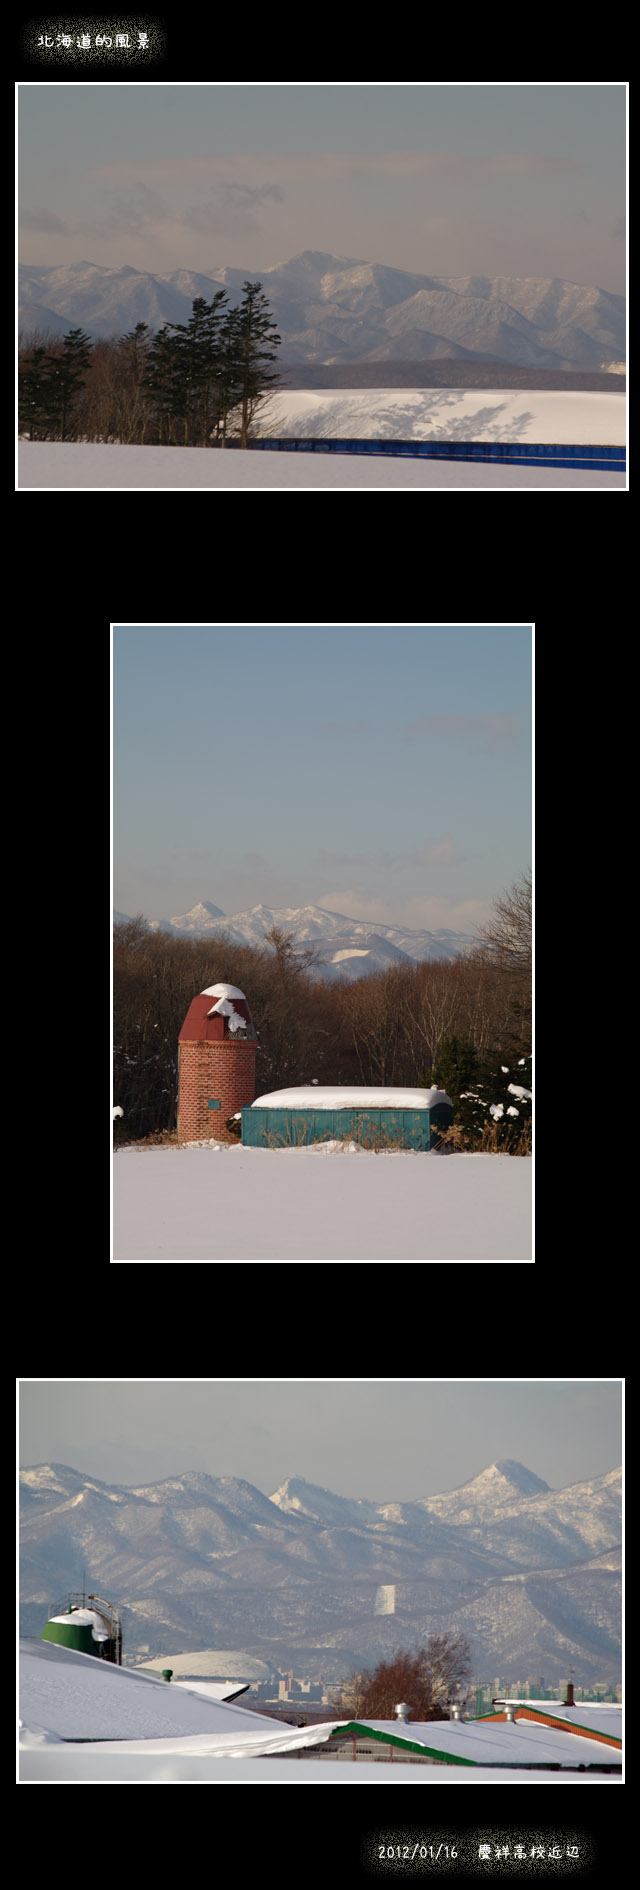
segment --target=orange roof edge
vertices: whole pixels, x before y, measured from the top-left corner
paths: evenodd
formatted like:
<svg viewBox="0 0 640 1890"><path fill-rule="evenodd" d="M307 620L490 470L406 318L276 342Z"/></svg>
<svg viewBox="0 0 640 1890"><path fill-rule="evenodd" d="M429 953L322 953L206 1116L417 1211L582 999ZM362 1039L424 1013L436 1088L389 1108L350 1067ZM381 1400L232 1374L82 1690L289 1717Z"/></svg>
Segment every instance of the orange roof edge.
<svg viewBox="0 0 640 1890"><path fill-rule="evenodd" d="M569 1730L572 1733L610 1745L616 1749L621 1750L622 1741L616 1737L594 1729L588 1728L580 1723L539 1711L525 1703L514 1707L514 1717L525 1719L554 1728ZM478 1715L478 1721L506 1722L506 1710Z"/></svg>

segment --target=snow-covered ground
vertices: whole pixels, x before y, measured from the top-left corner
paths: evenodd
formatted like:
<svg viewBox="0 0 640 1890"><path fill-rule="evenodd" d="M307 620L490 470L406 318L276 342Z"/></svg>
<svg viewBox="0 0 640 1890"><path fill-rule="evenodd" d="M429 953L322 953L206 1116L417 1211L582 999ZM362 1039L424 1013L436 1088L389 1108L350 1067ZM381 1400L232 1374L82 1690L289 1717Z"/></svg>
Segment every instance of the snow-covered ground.
<svg viewBox="0 0 640 1890"><path fill-rule="evenodd" d="M22 442L19 449L19 489L129 490L146 489L194 490L203 489L412 489L572 489L610 490L627 487L625 472L449 461L282 452L209 452L195 448L179 448Z"/></svg>
<svg viewBox="0 0 640 1890"><path fill-rule="evenodd" d="M213 1143L206 1147L119 1150L114 1162L114 1260L295 1261L531 1261L531 1159L496 1155L407 1152L371 1153L352 1144L345 1150L331 1142L304 1148L271 1150Z"/></svg>
<svg viewBox="0 0 640 1890"><path fill-rule="evenodd" d="M19 446L18 489L232 489L473 488L610 489L627 486L625 472L515 465L305 453L214 451L190 448L22 441ZM625 440L625 397L620 393L398 388L393 389L300 391L274 394L265 407L260 431L267 436L397 439L623 445Z"/></svg>
<svg viewBox="0 0 640 1890"><path fill-rule="evenodd" d="M300 390L273 393L264 409L264 419L255 431L271 437L472 441L624 445L626 402L623 393L565 391L450 388L393 388L362 390Z"/></svg>

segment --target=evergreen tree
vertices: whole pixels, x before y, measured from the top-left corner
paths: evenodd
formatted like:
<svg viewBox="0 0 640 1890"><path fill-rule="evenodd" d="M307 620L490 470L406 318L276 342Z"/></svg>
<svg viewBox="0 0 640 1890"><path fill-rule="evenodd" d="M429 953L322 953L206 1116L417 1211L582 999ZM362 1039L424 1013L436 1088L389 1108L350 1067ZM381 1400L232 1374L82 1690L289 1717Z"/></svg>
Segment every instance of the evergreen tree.
<svg viewBox="0 0 640 1890"><path fill-rule="evenodd" d="M50 420L49 397L50 371L52 359L42 345L33 348L30 358L21 360L19 370L19 429L22 434L27 433L30 439L46 437Z"/></svg>
<svg viewBox="0 0 640 1890"><path fill-rule="evenodd" d="M70 436L72 414L91 356L92 348L91 337L78 328L64 335L61 349L58 343L51 352L40 346L33 348L30 358L20 362L19 391L19 427L29 429L30 437L55 437L63 440Z"/></svg>
<svg viewBox="0 0 640 1890"><path fill-rule="evenodd" d="M135 440L143 443L147 420L144 381L147 362L151 345L151 335L146 323L140 321L132 331L119 338L117 345L118 367L116 400L119 438L127 443Z"/></svg>
<svg viewBox="0 0 640 1890"><path fill-rule="evenodd" d="M486 1073L483 1084L483 1092L486 1098L486 1120L494 1125L500 1146L507 1153L511 1145L530 1134L532 1110L531 1089L531 1051L516 1057L494 1058Z"/></svg>
<svg viewBox="0 0 640 1890"><path fill-rule="evenodd" d="M453 1035L443 1039L440 1048L433 1078L424 1079L422 1086L430 1086L433 1080L446 1091L455 1107L459 1104L461 1093L467 1091L477 1078L479 1070L479 1060L473 1044L467 1039Z"/></svg>
<svg viewBox="0 0 640 1890"><path fill-rule="evenodd" d="M188 324L168 323L173 333L174 345L173 356L176 378L183 394L184 443L209 445L211 431L215 418L215 399L220 370L220 333L222 318L222 305L227 299L227 291L219 290L209 305L202 296L194 300Z"/></svg>
<svg viewBox="0 0 640 1890"><path fill-rule="evenodd" d="M469 1040L453 1036L443 1040L432 1074L423 1080L427 1087L434 1085L445 1090L453 1102L455 1127L464 1135L467 1148L479 1146L485 1128L492 1128L505 1151L528 1135L531 1118L531 1052L523 1048L519 1055L494 1056L483 1065ZM526 1091L524 1095L515 1094L516 1090Z"/></svg>
<svg viewBox="0 0 640 1890"><path fill-rule="evenodd" d="M155 336L148 352L143 375L143 390L157 417L161 444L175 444L175 425L185 420L187 403L179 360L179 345L166 324Z"/></svg>
<svg viewBox="0 0 640 1890"><path fill-rule="evenodd" d="M280 341L260 284L246 281L240 306L227 308L227 290L218 290L209 305L203 297L195 298L188 323L168 323L152 337L143 321L119 339L94 343L81 329L73 330L46 350L34 334L32 346L21 350L19 365L19 425L32 438L116 438L129 442L150 437L169 444L226 445L230 415L239 410L240 446L247 448L250 425L257 406L280 377L271 368Z"/></svg>
<svg viewBox="0 0 640 1890"><path fill-rule="evenodd" d="M261 293L261 282L252 283L246 280L243 292L244 299L240 308L236 339L238 374L239 404L242 408L240 446L247 448L249 425L258 404L272 385L279 381L279 375L270 371L268 364L276 359L274 348L280 345L280 337L269 313L269 306L266 296Z"/></svg>
<svg viewBox="0 0 640 1890"><path fill-rule="evenodd" d="M222 399L224 375L224 336L227 295L226 291L222 290L215 293L210 305L203 301L199 357L197 368L198 409L202 444L210 447L213 428L217 423ZM198 304L194 301L193 312L195 317Z"/></svg>
<svg viewBox="0 0 640 1890"><path fill-rule="evenodd" d="M240 355L240 310L232 307L226 313L221 335L221 346L218 385L217 440L221 448L226 447L228 421L229 415L240 400L241 380L239 363Z"/></svg>
<svg viewBox="0 0 640 1890"><path fill-rule="evenodd" d="M55 436L62 440L70 436L70 425L74 403L84 381L84 376L90 360L92 344L90 336L79 328L69 331L63 338L62 355L53 357L49 380L49 390L50 412L55 429Z"/></svg>
<svg viewBox="0 0 640 1890"><path fill-rule="evenodd" d="M469 1136L471 1144L480 1138L485 1124L487 1103L484 1093L482 1070L478 1056L470 1040L453 1035L443 1038L432 1073L424 1079L421 1086L441 1088L448 1094L453 1105L455 1125Z"/></svg>

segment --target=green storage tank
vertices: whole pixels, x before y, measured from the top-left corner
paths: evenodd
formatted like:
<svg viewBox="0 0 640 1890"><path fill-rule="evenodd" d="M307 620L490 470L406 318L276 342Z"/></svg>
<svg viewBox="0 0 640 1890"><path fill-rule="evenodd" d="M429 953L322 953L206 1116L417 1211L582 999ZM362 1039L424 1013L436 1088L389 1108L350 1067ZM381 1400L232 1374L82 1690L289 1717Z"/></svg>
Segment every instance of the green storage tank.
<svg viewBox="0 0 640 1890"><path fill-rule="evenodd" d="M348 1136L372 1149L394 1145L429 1151L437 1146L441 1133L453 1122L453 1106L447 1094L437 1089L367 1088L314 1085L269 1093L241 1111L243 1145L278 1148L297 1146Z"/></svg>
<svg viewBox="0 0 640 1890"><path fill-rule="evenodd" d="M106 1660L114 1664L121 1664L122 1638L119 1614L110 1604L95 1596L87 1596L87 1607L84 1595L80 1598L70 1596L66 1609L52 1613L43 1630L41 1639Z"/></svg>

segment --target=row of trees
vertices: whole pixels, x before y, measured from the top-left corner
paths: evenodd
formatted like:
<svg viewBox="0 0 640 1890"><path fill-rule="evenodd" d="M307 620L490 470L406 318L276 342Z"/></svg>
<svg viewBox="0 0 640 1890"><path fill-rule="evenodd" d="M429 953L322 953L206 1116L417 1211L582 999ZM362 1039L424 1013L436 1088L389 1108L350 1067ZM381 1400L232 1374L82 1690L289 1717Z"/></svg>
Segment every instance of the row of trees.
<svg viewBox="0 0 640 1890"><path fill-rule="evenodd" d="M245 282L241 304L230 307L226 290L218 290L209 304L203 297L195 298L188 323L168 323L153 336L143 321L120 339L93 341L81 328L73 329L59 341L45 343L36 337L19 349L19 431L28 438L225 447L231 431L245 449L256 409L280 378L272 367L280 340L260 283Z"/></svg>
<svg viewBox="0 0 640 1890"><path fill-rule="evenodd" d="M494 1145L515 1149L531 1110L526 1098L515 1095L512 1086L530 1091L531 1023L530 881L527 876L497 907L495 917L472 954L452 960L395 965L354 982L325 980L313 974L314 950L297 953L294 940L274 926L261 947L240 947L221 933L213 940L196 941L149 931L142 916L115 927L114 1037L115 1041L114 1104L124 1109L118 1139L137 1139L176 1128L179 1032L194 993L220 981L238 984L247 992L259 1039L256 1078L257 1093L308 1083L417 1086L437 1082L453 1098L460 1147L477 1147L487 1125L492 1126Z"/></svg>

